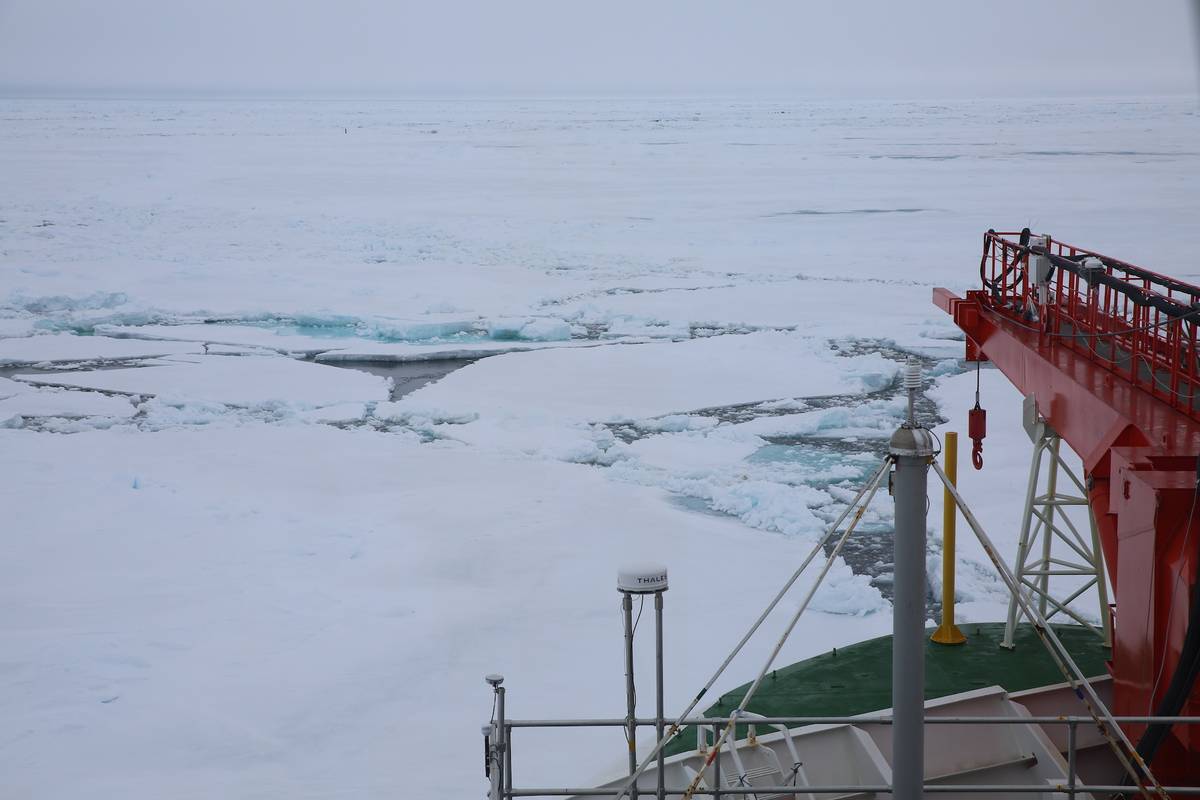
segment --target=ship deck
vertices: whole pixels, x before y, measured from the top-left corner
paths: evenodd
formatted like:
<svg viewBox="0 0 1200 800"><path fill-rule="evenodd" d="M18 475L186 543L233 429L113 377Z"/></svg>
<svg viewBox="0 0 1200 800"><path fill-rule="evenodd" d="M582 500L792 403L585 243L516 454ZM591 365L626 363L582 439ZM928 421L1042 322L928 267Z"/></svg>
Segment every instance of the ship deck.
<svg viewBox="0 0 1200 800"><path fill-rule="evenodd" d="M778 669L767 675L747 710L766 716L851 716L890 708L892 641L889 635L843 647ZM925 696L927 700L994 685L1013 693L1066 680L1029 624L1018 625L1012 651L1001 647L1004 623L970 623L960 626L968 641L961 645L941 645L927 641L925 665ZM1106 676L1111 652L1093 632L1076 625L1054 625L1054 630L1086 676ZM727 716L737 707L750 684L746 684L723 694L718 702L706 710L706 716ZM694 750L697 741L695 730L687 730L667 747L667 755ZM747 735L739 726L738 737Z"/></svg>

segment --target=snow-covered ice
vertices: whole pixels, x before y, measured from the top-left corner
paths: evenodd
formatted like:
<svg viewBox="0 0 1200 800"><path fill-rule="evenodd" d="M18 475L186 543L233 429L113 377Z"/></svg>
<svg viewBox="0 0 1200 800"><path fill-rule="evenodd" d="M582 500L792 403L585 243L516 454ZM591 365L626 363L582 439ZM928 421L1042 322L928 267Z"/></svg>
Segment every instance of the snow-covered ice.
<svg viewBox="0 0 1200 800"><path fill-rule="evenodd" d="M432 342L424 343L364 341L350 342L341 342L333 349L315 356L317 361L327 363L350 362L394 362L398 363L454 359L472 359L501 354L545 349L591 347L616 343L629 343L639 341L635 336L607 341L581 339L538 341L523 341L501 340Z"/></svg>
<svg viewBox="0 0 1200 800"><path fill-rule="evenodd" d="M300 794L377 796L400 793L413 765L469 795L476 789L477 733L491 702L480 676L497 670L508 676L510 715L609 714L624 696L615 570L632 553L669 562L673 577L667 603L671 706L683 704L714 664L695 655L733 646L749 609L761 604L805 550L803 542L759 535L732 521L677 509L657 491L613 482L594 469L417 443L411 439L324 427L259 425L131 436L114 431L65 436L6 431L6 460L24 465L0 486L11 532L0 576L5 608L4 730L14 732L0 755L3 786L10 795L63 796L85 786L97 795L197 797ZM600 736L525 737L526 753L545 747L544 767L525 776L564 781L601 771L621 741L619 731ZM784 655L787 660L888 630L888 615L814 617ZM736 662L734 676L744 676L771 646L764 637ZM754 574L753 585L713 597L713 579ZM71 502L30 503L29 497L56 497L69 481ZM651 648L641 646L639 669L650 669Z"/></svg>
<svg viewBox="0 0 1200 800"><path fill-rule="evenodd" d="M386 379L360 372L304 362L281 356L194 356L174 361L163 359L145 366L110 370L17 375L17 379L34 384L89 389L133 395L151 395L243 407L273 404L312 408L348 402L378 402L387 400L389 387Z"/></svg>
<svg viewBox="0 0 1200 800"><path fill-rule="evenodd" d="M265 349L288 354L313 355L336 348L340 340L330 337L322 338L291 333L274 328L245 325L194 324L128 326L103 324L95 326L96 332L109 337L209 344L242 346Z"/></svg>
<svg viewBox="0 0 1200 800"><path fill-rule="evenodd" d="M32 390L0 399L0 426L15 417L109 417L126 418L135 415L135 407L125 398L108 396L91 392L80 392L60 390Z"/></svg>
<svg viewBox="0 0 1200 800"><path fill-rule="evenodd" d="M481 793L478 731L491 706L482 674L505 672L513 716L621 715L623 696L614 568L629 556L668 564L668 703L681 707L868 472L903 411L892 380L905 354L918 353L930 369L929 413L962 432L975 381L959 372L963 344L950 320L930 304L931 287L973 288L984 229L1031 227L1186 279L1196 271L1200 122L1191 98L900 103L742 99L453 100L392 101L0 100L0 363L0 428L0 495L8 512L0 585L5 653L0 683L0 793L7 796L336 797L469 796ZM995 371L982 371L990 427L984 473L960 469L962 489L1001 548L1014 548L1020 497L1029 458L1017 394ZM782 657L789 662L890 629L885 592L840 561ZM519 741L522 781L585 782L618 768L623 741L617 733L597 739L558 734ZM962 619L998 619L1005 602L980 550L962 533L958 568ZM393 402L386 379L350 368L356 362L482 359ZM767 649L757 640L715 691L744 683ZM890 500L877 496L863 523L886 531Z"/></svg>
<svg viewBox="0 0 1200 800"><path fill-rule="evenodd" d="M17 337L23 337L31 335L35 332L36 318L29 316L19 316L0 319L0 338Z"/></svg>
<svg viewBox="0 0 1200 800"><path fill-rule="evenodd" d="M80 336L68 333L60 333L49 335L37 335L17 338L0 338L0 365L6 366L72 362L124 361L173 355L202 352L202 348L196 345L182 342L152 342L134 341L101 336Z"/></svg>
<svg viewBox="0 0 1200 800"><path fill-rule="evenodd" d="M416 392L404 402L453 410L469 407L482 413L511 416L525 414L597 422L633 419L784 397L862 392L884 387L894 379L899 365L877 355L844 358L830 351L824 339L787 332L764 332L689 340L569 351L557 349L502 356L480 361ZM518 381L501 377L516 374Z"/></svg>

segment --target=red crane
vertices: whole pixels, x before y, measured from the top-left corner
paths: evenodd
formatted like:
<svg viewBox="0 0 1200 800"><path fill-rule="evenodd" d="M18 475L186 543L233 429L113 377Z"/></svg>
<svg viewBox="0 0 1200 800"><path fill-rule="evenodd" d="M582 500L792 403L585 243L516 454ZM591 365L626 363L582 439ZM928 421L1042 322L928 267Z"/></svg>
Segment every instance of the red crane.
<svg viewBox="0 0 1200 800"><path fill-rule="evenodd" d="M1116 715L1200 715L1200 507L1200 351L1197 340L1200 323L1200 287L1028 231L1018 232L984 234L979 287L960 298L945 288L934 289L933 299L966 334L966 360L992 362L1023 394L1034 396L1039 411L1083 461L1091 505L1098 527L1114 598L1112 672ZM1200 733L1193 726L1127 725L1126 732L1163 784L1200 785ZM972 435L982 434L975 414Z"/></svg>

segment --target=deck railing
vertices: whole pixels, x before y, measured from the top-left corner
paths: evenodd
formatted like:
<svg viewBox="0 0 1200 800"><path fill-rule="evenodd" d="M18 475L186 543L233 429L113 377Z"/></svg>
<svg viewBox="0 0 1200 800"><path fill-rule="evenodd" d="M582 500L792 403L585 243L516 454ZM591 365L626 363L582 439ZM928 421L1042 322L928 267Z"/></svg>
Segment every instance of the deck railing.
<svg viewBox="0 0 1200 800"><path fill-rule="evenodd" d="M1067 777L1065 782L1016 785L954 783L938 782L965 778L970 772L928 779L922 790L927 793L1014 794L1061 793L1072 799L1081 794L1135 794L1139 791L1133 786L1088 784L1080 782L1077 775L1078 729L1096 726L1095 719L1083 716L930 716L925 718L926 725L1031 725L1067 727ZM518 729L587 728L627 728L630 722L627 718L559 719L504 719L502 706L499 715L485 730L485 773L491 781L489 800L531 797L616 797L620 790L609 787L521 787L513 784L513 730ZM892 786L884 784L749 786L720 786L723 754L718 750L712 763L715 786L694 789L692 795L718 798L722 797L856 795L891 794ZM789 729L810 725L885 726L893 723L888 716L818 717L755 717L739 716L737 722L771 726L782 725ZM1117 723L1165 723L1184 725L1200 725L1200 717L1120 716L1114 718ZM732 717L699 717L682 720L680 725L712 730L714 741ZM687 786L638 789L640 797L664 798L683 795ZM1172 796L1200 796L1200 786L1164 786L1166 793ZM640 727L657 727L662 721L655 718L637 718L634 723ZM985 765L981 770L1002 765Z"/></svg>
<svg viewBox="0 0 1200 800"><path fill-rule="evenodd" d="M1026 232L986 232L980 266L981 298L986 309L1088 358L1195 419L1200 419L1200 388L1197 384L1198 363L1197 325L1200 321L1200 287L1101 254Z"/></svg>

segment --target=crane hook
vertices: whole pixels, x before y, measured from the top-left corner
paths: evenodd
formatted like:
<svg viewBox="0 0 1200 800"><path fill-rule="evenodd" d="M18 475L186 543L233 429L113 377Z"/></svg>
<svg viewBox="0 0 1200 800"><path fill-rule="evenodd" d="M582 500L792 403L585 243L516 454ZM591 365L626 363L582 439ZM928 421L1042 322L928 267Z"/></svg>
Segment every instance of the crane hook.
<svg viewBox="0 0 1200 800"><path fill-rule="evenodd" d="M986 410L976 405L968 413L968 431L973 442L972 453L972 464L976 470L981 470L983 466L983 440L986 435Z"/></svg>
<svg viewBox="0 0 1200 800"><path fill-rule="evenodd" d="M968 414L968 433L973 442L972 453L972 464L976 470L981 470L983 466L983 440L986 436L986 410L980 406L980 369L979 362L977 362L977 383L975 404Z"/></svg>

